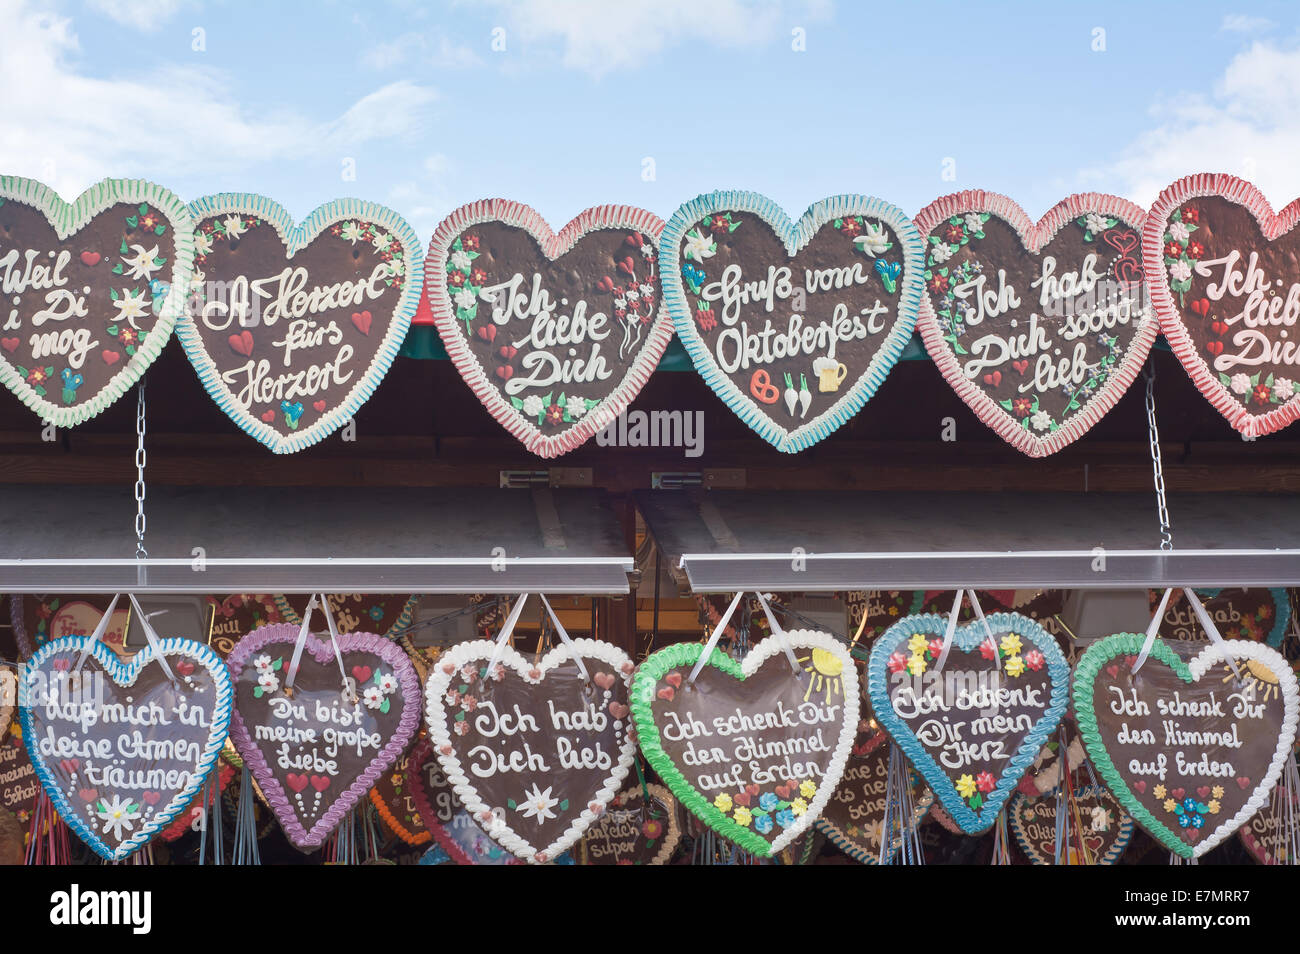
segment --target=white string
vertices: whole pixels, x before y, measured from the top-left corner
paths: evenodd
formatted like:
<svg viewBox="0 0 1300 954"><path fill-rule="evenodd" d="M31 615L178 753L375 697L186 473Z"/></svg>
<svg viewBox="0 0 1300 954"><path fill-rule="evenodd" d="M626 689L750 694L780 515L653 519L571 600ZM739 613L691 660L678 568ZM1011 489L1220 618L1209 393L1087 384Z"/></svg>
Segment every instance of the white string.
<svg viewBox="0 0 1300 954"><path fill-rule="evenodd" d="M756 595L769 623L772 635L778 639L787 657L792 672L798 679L802 679L804 672L798 663L793 650L785 636L784 631L774 616L767 601L762 593L758 591Z"/></svg>
<svg viewBox="0 0 1300 954"><path fill-rule="evenodd" d="M324 616L325 616L335 657L337 662L343 686L347 688L348 682L338 642L338 633L335 619L329 604L326 594L321 594L319 598ZM357 695L354 691L353 703L357 701Z"/></svg>
<svg viewBox="0 0 1300 954"><path fill-rule="evenodd" d="M311 615L316 605L317 598L314 594L310 597L304 612L299 634L297 638L288 671L285 678L285 689L292 689L307 636L310 632Z"/></svg>
<svg viewBox="0 0 1300 954"><path fill-rule="evenodd" d="M705 645L704 649L688 677L687 684L691 686L708 661L721 635L735 611L743 595L743 591L736 593L731 603L725 612L720 618L710 638Z"/></svg>
<svg viewBox="0 0 1300 954"><path fill-rule="evenodd" d="M115 594L108 607L84 646L75 666L72 672L80 672L94 645L101 640L108 627L110 619L115 610L120 594Z"/></svg>
<svg viewBox="0 0 1300 954"><path fill-rule="evenodd" d="M144 612L136 598L133 594L127 594L134 611L139 617L142 629L149 645L152 649L156 659L163 669L171 683L175 686L177 682L176 678L164 656L158 638L149 621L149 617Z"/></svg>
<svg viewBox="0 0 1300 954"><path fill-rule="evenodd" d="M519 595L515 604L507 617L497 638L493 653L488 662L487 667L489 674L494 670L502 651L521 615L529 594L525 593Z"/></svg>
<svg viewBox="0 0 1300 954"><path fill-rule="evenodd" d="M939 658L931 671L936 672L941 672L947 660L956 629L959 614L965 589L958 589L949 616Z"/></svg>
<svg viewBox="0 0 1300 954"><path fill-rule="evenodd" d="M1241 674L1220 633L1199 599L1190 587L1178 587L1190 604L1202 627L1212 643L1221 648L1225 660L1237 680L1241 681ZM1171 587L1165 590L1158 607L1147 629L1145 638L1140 654L1132 669L1132 673L1136 674L1148 658L1158 634L1171 595L1175 588Z"/></svg>
<svg viewBox="0 0 1300 954"><path fill-rule="evenodd" d="M548 613L557 633L564 644L571 650L573 658L580 672L585 683L590 684L591 680L587 670L571 639L544 594L538 593L539 597Z"/></svg>

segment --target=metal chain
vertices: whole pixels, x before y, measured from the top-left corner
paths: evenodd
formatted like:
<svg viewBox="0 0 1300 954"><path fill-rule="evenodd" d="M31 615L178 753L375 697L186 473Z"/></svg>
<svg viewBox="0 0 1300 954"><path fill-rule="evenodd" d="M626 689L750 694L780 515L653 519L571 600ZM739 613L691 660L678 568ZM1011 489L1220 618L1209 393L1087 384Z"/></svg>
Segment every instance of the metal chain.
<svg viewBox="0 0 1300 954"><path fill-rule="evenodd" d="M146 494L145 471L147 457L145 448L146 420L145 385L142 378L138 387L138 397L136 425L137 446L135 456L137 475L134 491L137 508L135 520L136 546L136 559L145 559L149 556L144 543L146 528L146 519L144 504Z"/></svg>
<svg viewBox="0 0 1300 954"><path fill-rule="evenodd" d="M1154 400L1154 390L1155 370L1154 363L1149 363L1145 376L1145 402L1148 426L1150 451L1156 495L1161 538L1160 549L1164 551L1172 551L1173 547L1167 502Z"/></svg>

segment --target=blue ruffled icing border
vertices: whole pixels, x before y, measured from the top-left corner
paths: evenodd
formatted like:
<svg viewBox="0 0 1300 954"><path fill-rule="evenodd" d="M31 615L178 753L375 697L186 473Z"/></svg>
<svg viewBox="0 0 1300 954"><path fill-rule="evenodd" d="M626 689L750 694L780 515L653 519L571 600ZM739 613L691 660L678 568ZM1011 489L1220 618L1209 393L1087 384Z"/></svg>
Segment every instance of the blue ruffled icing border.
<svg viewBox="0 0 1300 954"><path fill-rule="evenodd" d="M682 204L668 221L660 241L659 256L662 292L678 335L698 373L745 424L783 453L794 453L816 444L854 416L875 393L911 340L923 291L924 242L912 222L898 207L872 196L849 194L828 197L812 204L795 223L777 203L759 193L744 191L714 191ZM865 371L834 405L794 431L788 431L773 420L718 367L708 347L695 328L681 281L680 245L685 232L702 218L719 211L745 212L759 216L784 240L788 253L794 254L830 220L848 215L866 215L887 222L903 246L904 271L895 321Z"/></svg>
<svg viewBox="0 0 1300 954"><path fill-rule="evenodd" d="M406 257L406 282L387 330L371 362L341 402L314 423L290 435L283 435L239 405L209 356L188 309L183 309L175 324L175 333L206 391L222 411L245 431L276 453L294 453L321 441L345 424L368 399L388 371L401 348L423 292L424 248L413 229L397 212L376 203L353 198L336 199L315 209L301 224L295 225L292 216L279 203L262 195L246 193L221 193L196 199L188 205L196 226L209 216L235 212L258 216L273 226L284 240L289 260L321 234L329 225L347 218L357 218L383 226L401 241Z"/></svg>
<svg viewBox="0 0 1300 954"><path fill-rule="evenodd" d="M957 792L954 784L903 720L894 713L888 690L887 658L912 635L920 634L942 639L948 621L940 615L926 614L907 617L892 625L873 645L866 672L867 691L876 718L901 748L959 827L970 835L989 830L1024 774L1063 717L1069 702L1070 668L1055 639L1031 618L1016 613L1000 612L987 615L987 623L994 633L1013 632L1032 643L1045 657L1052 688L1048 707L1020 744L979 811L970 808ZM976 620L957 629L953 639L955 647L968 652L987 638L983 624Z"/></svg>
<svg viewBox="0 0 1300 954"><path fill-rule="evenodd" d="M91 636L71 636L45 643L22 666L19 677L19 710L24 742L37 777L59 815L79 838L107 861L121 861L133 854L169 825L200 791L222 751L233 709L233 683L225 663L211 648L194 640L176 637L158 640L163 656L185 655L212 673L216 697L213 720L204 753L189 784L146 824L114 850L83 820L46 767L45 760L35 749L38 738L28 697L28 675L57 653L68 652L81 653ZM118 686L132 684L143 668L156 659L153 647L148 644L129 660L123 660L98 639L89 652Z"/></svg>

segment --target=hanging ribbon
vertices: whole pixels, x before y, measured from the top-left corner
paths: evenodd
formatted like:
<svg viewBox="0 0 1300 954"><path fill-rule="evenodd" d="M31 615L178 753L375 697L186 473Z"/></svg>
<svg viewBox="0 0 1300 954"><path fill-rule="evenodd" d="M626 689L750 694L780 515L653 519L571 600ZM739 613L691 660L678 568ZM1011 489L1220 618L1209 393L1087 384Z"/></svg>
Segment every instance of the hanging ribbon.
<svg viewBox="0 0 1300 954"><path fill-rule="evenodd" d="M721 616L694 667L688 677L687 682L688 686L693 686L695 680L706 664L742 598L743 591L736 593L727 609Z"/></svg>
<svg viewBox="0 0 1300 954"><path fill-rule="evenodd" d="M80 672L94 645L102 639L106 631L121 594L115 594L108 607L85 644L76 664L72 671Z"/></svg>
<svg viewBox="0 0 1300 954"><path fill-rule="evenodd" d="M805 674L799 665L794 652L785 636L785 632L774 616L766 599L760 591L756 595L768 621L773 636L777 638L787 657L792 672L797 679L802 679Z"/></svg>
<svg viewBox="0 0 1300 954"><path fill-rule="evenodd" d="M338 641L338 631L325 594L312 594L303 615L303 619L285 680L285 690L292 690L308 634L311 632L311 615L318 602L325 617L332 647L339 670L342 686L349 687Z"/></svg>
<svg viewBox="0 0 1300 954"><path fill-rule="evenodd" d="M957 627L958 619L964 595L969 595L970 602L978 620L982 625L989 639L993 641L993 634L973 589L958 589L956 595L953 606L949 615L940 656L932 671L941 673L946 662ZM1000 670L1001 664L999 654L995 652L993 658L994 671Z"/></svg>
<svg viewBox="0 0 1300 954"><path fill-rule="evenodd" d="M584 683L589 685L592 681L580 655L545 595L538 593L540 598L553 624L555 631L559 636L561 640L571 651L574 660L583 677Z"/></svg>
<svg viewBox="0 0 1300 954"><path fill-rule="evenodd" d="M518 598L507 617L497 638L494 651L488 662L487 669L490 674L494 670L503 649L510 637L521 615L529 594L524 592Z"/></svg>
<svg viewBox="0 0 1300 954"><path fill-rule="evenodd" d="M1240 682L1242 677L1225 641L1199 599L1190 587L1178 587L1190 604L1202 627L1212 643L1221 649L1225 661L1230 668L1236 680ZM1159 632L1160 625L1163 620L1166 608L1174 588L1166 588L1156 612L1147 629L1145 640L1137 660L1132 668L1132 673L1136 674L1144 664L1150 653Z"/></svg>
<svg viewBox="0 0 1300 954"><path fill-rule="evenodd" d="M138 616L147 642L154 653L155 658L166 674L173 687L177 687L177 680L170 666L167 662L163 654L160 640L149 621L149 615L145 614L134 594L129 594L129 599L134 611Z"/></svg>

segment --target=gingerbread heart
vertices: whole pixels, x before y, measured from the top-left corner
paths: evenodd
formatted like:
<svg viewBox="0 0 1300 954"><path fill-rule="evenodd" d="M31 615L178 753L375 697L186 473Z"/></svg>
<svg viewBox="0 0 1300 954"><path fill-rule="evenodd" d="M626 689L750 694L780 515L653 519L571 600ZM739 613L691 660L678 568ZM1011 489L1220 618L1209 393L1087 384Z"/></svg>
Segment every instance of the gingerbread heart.
<svg viewBox="0 0 1300 954"><path fill-rule="evenodd" d="M1275 214L1261 192L1250 183L1227 174L1200 174L1180 179L1161 192L1149 214L1143 237L1144 262L1162 332L1195 384L1230 424L1245 436L1262 436L1279 430L1300 416L1300 337L1295 326L1300 314L1300 234L1294 230L1300 215L1300 199Z"/></svg>
<svg viewBox="0 0 1300 954"><path fill-rule="evenodd" d="M1078 808L1078 819L1083 829L1081 834L1071 833L1067 856L1063 852L1061 864L1081 865L1086 863L1107 866L1116 864L1133 836L1133 821L1107 789L1099 785L1083 785L1075 787L1074 794ZM1038 798L1029 798L1022 792L1017 792L1008 803L1007 810L1009 825L1018 844L1033 865L1056 865L1056 828L1057 800L1054 795ZM1077 846L1081 837L1087 850L1087 855L1082 854Z"/></svg>
<svg viewBox="0 0 1300 954"><path fill-rule="evenodd" d="M415 755L422 755L428 763L437 765L430 748L417 742L409 751L401 756L389 771L384 773L369 792L370 799L385 826L407 844L413 846L425 844L432 840L432 835L419 813L414 795L413 779L425 770L425 765L415 760Z"/></svg>
<svg viewBox="0 0 1300 954"><path fill-rule="evenodd" d="M162 350L183 307L192 264L192 220L184 204L169 191L144 181L107 179L90 188L69 205L39 181L0 176L0 273L4 277L3 348L0 352L0 381L45 421L61 427L79 424L104 410L135 384Z"/></svg>
<svg viewBox="0 0 1300 954"><path fill-rule="evenodd" d="M226 667L211 649L191 639L168 638L144 647L127 662L98 640L86 650L91 637L69 637L46 643L24 664L19 679L19 702L23 736L35 771L59 815L88 846L108 861L121 861L145 845L191 803L217 762L231 717L232 683ZM184 677L175 669L180 660L193 662L196 669ZM159 661L165 659L171 668L171 676Z"/></svg>
<svg viewBox="0 0 1300 954"><path fill-rule="evenodd" d="M315 210L300 226L279 204L258 195L224 194L197 199L190 207L195 221L195 271L187 312L177 320L177 334L206 391L241 428L277 453L290 453L317 443L345 424L373 393L399 351L418 303L422 279L422 248L413 230L400 216L385 207L353 199L336 200Z"/></svg>
<svg viewBox="0 0 1300 954"><path fill-rule="evenodd" d="M413 747L407 759L415 769L408 773L407 779L418 817L437 843L454 863L464 865L496 865L523 864L520 860L490 839L461 803L452 786L443 773L432 748L426 738L422 738Z"/></svg>
<svg viewBox="0 0 1300 954"><path fill-rule="evenodd" d="M325 594L340 633L359 630L372 631L391 639L403 635L413 620L419 604L419 596L408 594ZM281 618L288 623L299 624L309 598L306 594L278 595L274 599Z"/></svg>
<svg viewBox="0 0 1300 954"><path fill-rule="evenodd" d="M111 601L111 596L103 594L64 594L48 595L10 594L10 621L20 654L26 659L47 642L69 636L84 636L92 633L104 615ZM123 655L131 607L120 599L102 639L112 649Z"/></svg>
<svg viewBox="0 0 1300 954"><path fill-rule="evenodd" d="M554 861L588 829L621 788L636 751L627 720L612 716L610 703L626 703L632 663L623 651L608 643L581 638L552 649L536 664L508 646L498 654L495 641L482 640L459 643L438 659L426 682L426 717L430 740L444 772L467 811L499 845L532 864ZM575 659L581 659L588 677L609 673L618 677L609 690L587 680ZM499 660L489 672L488 664L494 657Z"/></svg>
<svg viewBox="0 0 1300 954"><path fill-rule="evenodd" d="M930 355L958 396L1003 439L1031 457L1048 456L1080 438L1120 399L1141 369L1158 331L1158 320L1146 299L1140 241L1146 214L1139 206L1118 197L1092 193L1069 196L1035 224L1011 198L984 191L966 191L937 199L918 214L915 222L926 242L925 288L917 324Z"/></svg>
<svg viewBox="0 0 1300 954"><path fill-rule="evenodd" d="M1255 862L1265 865L1282 865L1287 863L1287 855L1290 850L1290 834L1287 828L1287 815L1284 790L1280 787L1275 789L1263 807L1242 826L1239 832L1241 842ZM1293 818L1299 806L1293 806L1290 813Z"/></svg>
<svg viewBox="0 0 1300 954"><path fill-rule="evenodd" d="M1288 591L1284 588L1259 588L1197 589L1198 595L1221 635L1228 639L1252 639L1265 642L1275 648L1280 647L1291 623L1292 610ZM1186 641L1202 641L1208 639L1190 605L1184 601L1170 600L1159 630L1163 638ZM1160 602L1160 591L1151 590L1148 595L1153 613Z"/></svg>
<svg viewBox="0 0 1300 954"><path fill-rule="evenodd" d="M874 865L882 863L882 847L885 825L887 787L890 765L890 747L887 734L868 723L860 725L852 753L840 782L816 826L835 846L860 863ZM912 801L908 827L915 828L929 812L934 800L933 793L909 776ZM888 848L883 854L883 863L889 863L902 844L898 813L900 809L893 809L892 834Z"/></svg>
<svg viewBox="0 0 1300 954"><path fill-rule="evenodd" d="M673 330L662 304L657 256L663 221L647 211L626 206L600 206L584 211L556 234L536 211L519 203L494 198L460 207L439 225L430 244L426 302L448 353L461 375L494 418L536 455L550 458L570 451L617 421L656 367Z"/></svg>
<svg viewBox="0 0 1300 954"><path fill-rule="evenodd" d="M633 784L619 793L584 835L575 853L578 864L595 865L662 865L668 862L676 848L681 834L677 818L676 803L669 791L661 785L648 784L644 788L633 780Z"/></svg>
<svg viewBox="0 0 1300 954"><path fill-rule="evenodd" d="M942 672L934 671L942 654L948 619L934 614L912 616L899 621L875 641L866 671L866 688L876 718L904 752L956 824L965 832L973 835L988 829L1062 718L1068 705L1069 667L1055 640L1033 620L1016 613L1000 612L956 629Z"/></svg>
<svg viewBox="0 0 1300 954"><path fill-rule="evenodd" d="M660 255L666 300L678 334L703 379L750 428L783 452L797 452L820 441L853 416L877 390L911 338L921 292L922 246L915 228L899 209L878 199L859 195L835 196L813 204L796 223L768 198L751 192L713 192L682 205L666 225Z"/></svg>
<svg viewBox="0 0 1300 954"><path fill-rule="evenodd" d="M677 644L653 653L637 668L632 687L632 717L643 754L678 800L706 825L742 849L760 857L773 857L809 829L828 803L850 756L858 720L858 695L853 661L846 648L830 634L811 630L792 630L760 640L739 663L715 648L693 684L688 677L705 648L698 644ZM683 681L669 699L659 692L674 675ZM791 648L801 669L797 675L791 672L784 646Z"/></svg>
<svg viewBox="0 0 1300 954"><path fill-rule="evenodd" d="M1243 640L1209 643L1186 664L1164 640L1157 640L1142 668L1134 674L1132 654L1139 653L1146 639L1140 634L1118 634L1095 642L1080 659L1075 672L1073 705L1088 754L1102 779L1138 824L1175 854L1195 859L1216 846L1264 807L1290 753L1300 714L1296 677L1282 655L1262 643ZM1226 660L1233 658L1243 678L1239 684ZM1118 672L1107 671L1113 662L1119 662ZM1200 795L1201 788L1209 788L1208 798Z"/></svg>
<svg viewBox="0 0 1300 954"><path fill-rule="evenodd" d="M340 635L337 641L345 673L359 665L371 667L371 680L360 685L353 676L342 677L330 641L308 633L292 689L284 686L301 627L289 624L272 624L253 631L238 642L227 659L235 685L235 708L230 736L292 844L304 851L316 850L407 748L419 724L419 679L404 651L396 643L372 633L356 632Z"/></svg>

